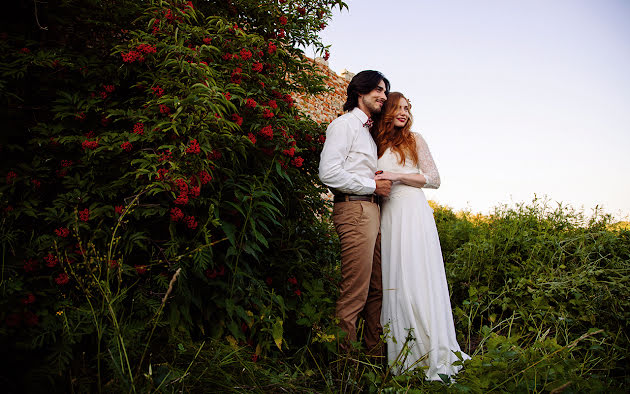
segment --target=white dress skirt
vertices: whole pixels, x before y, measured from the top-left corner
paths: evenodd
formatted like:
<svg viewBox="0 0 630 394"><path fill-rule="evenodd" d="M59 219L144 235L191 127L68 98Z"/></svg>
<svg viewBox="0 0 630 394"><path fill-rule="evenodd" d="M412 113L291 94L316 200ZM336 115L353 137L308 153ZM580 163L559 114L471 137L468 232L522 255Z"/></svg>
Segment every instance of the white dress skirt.
<svg viewBox="0 0 630 394"><path fill-rule="evenodd" d="M461 352L457 341L441 249L432 209L429 205L422 189L395 182L392 187L390 197L384 200L381 209L381 249L383 292L383 302L381 322L387 335L387 360L397 374L412 368L424 367L426 378L430 380L440 380L439 374L455 375L461 367L451 365L459 360L455 352ZM427 173L428 187L439 185L439 177L423 139L417 135L419 150L424 156L417 167L408 159L403 167L399 164L397 155L388 149L378 161L378 170L402 173ZM462 359L470 358L462 352ZM433 165L433 169L426 166Z"/></svg>

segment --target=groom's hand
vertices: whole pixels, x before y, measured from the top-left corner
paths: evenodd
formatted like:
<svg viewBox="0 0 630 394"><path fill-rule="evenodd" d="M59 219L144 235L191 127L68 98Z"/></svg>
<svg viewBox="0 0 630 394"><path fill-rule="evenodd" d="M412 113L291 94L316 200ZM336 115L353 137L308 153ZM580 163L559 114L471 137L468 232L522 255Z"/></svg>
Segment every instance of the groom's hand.
<svg viewBox="0 0 630 394"><path fill-rule="evenodd" d="M392 181L388 180L376 180L376 189L374 193L382 197L387 197L391 191Z"/></svg>

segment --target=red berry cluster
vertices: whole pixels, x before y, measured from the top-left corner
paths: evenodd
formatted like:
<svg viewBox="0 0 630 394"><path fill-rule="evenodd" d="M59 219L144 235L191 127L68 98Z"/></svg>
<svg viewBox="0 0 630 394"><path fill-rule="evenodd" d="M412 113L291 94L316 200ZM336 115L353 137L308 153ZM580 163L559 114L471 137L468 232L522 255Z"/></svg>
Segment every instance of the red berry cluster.
<svg viewBox="0 0 630 394"><path fill-rule="evenodd" d="M201 151L200 146L197 140L196 139L192 139L186 151L187 154L199 154Z"/></svg>
<svg viewBox="0 0 630 394"><path fill-rule="evenodd" d="M134 134L143 135L145 130L145 127L143 123L139 122L134 125L133 132Z"/></svg>
<svg viewBox="0 0 630 394"><path fill-rule="evenodd" d="M85 222L89 221L90 217L90 212L88 208L85 208L85 209L78 212L79 216L79 218L81 221Z"/></svg>
<svg viewBox="0 0 630 394"><path fill-rule="evenodd" d="M88 140L84 140L82 144L82 148L83 150L87 150L88 149L93 150L97 148L99 144L99 141L97 140L92 141Z"/></svg>
<svg viewBox="0 0 630 394"><path fill-rule="evenodd" d="M131 142L125 141L127 142L124 142L120 145L123 150L129 152L133 149L133 144L132 146Z"/></svg>
<svg viewBox="0 0 630 394"><path fill-rule="evenodd" d="M64 238L68 237L70 233L69 229L64 227L60 227L60 228L54 230L55 234L60 237L63 238Z"/></svg>
<svg viewBox="0 0 630 394"><path fill-rule="evenodd" d="M253 109L253 107L254 109L257 105L256 101L250 98L249 97L246 101L246 106Z"/></svg>
<svg viewBox="0 0 630 394"><path fill-rule="evenodd" d="M232 114L231 119L231 120L239 126L241 126L243 122L243 118L237 114Z"/></svg>
<svg viewBox="0 0 630 394"><path fill-rule="evenodd" d="M273 138L273 130L271 126L270 125L266 125L268 126L264 126L260 131L259 134L270 140Z"/></svg>
<svg viewBox="0 0 630 394"><path fill-rule="evenodd" d="M263 69L263 64L259 62L254 62L252 66L252 71L257 72L261 72Z"/></svg>

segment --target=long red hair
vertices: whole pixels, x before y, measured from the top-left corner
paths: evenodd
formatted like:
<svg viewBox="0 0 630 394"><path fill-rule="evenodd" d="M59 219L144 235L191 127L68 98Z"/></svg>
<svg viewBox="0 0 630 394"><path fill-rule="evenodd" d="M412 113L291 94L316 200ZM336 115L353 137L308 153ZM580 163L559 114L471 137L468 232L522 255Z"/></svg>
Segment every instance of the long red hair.
<svg viewBox="0 0 630 394"><path fill-rule="evenodd" d="M406 124L402 127L398 127L394 126L394 120L399 107L400 100L404 98L407 102L410 110L412 106L402 93L398 92L391 92L388 97L381 111L381 115L375 124L371 129L372 136L378 148L378 157L380 158L387 148L391 148L392 151L396 153L399 159L399 163L403 165L409 157L416 166L418 163L418 157L415 138L411 132L412 118L410 111Z"/></svg>

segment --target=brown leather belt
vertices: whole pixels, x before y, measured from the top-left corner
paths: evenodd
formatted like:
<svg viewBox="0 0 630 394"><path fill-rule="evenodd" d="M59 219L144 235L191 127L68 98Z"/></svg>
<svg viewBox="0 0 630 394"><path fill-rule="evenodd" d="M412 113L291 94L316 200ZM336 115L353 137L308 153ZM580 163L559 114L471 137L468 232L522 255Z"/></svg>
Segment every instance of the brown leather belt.
<svg viewBox="0 0 630 394"><path fill-rule="evenodd" d="M378 203L378 196L374 195L356 195L342 194L338 194L334 196L334 200L332 200L336 203L340 202L357 201L366 201L376 203Z"/></svg>

